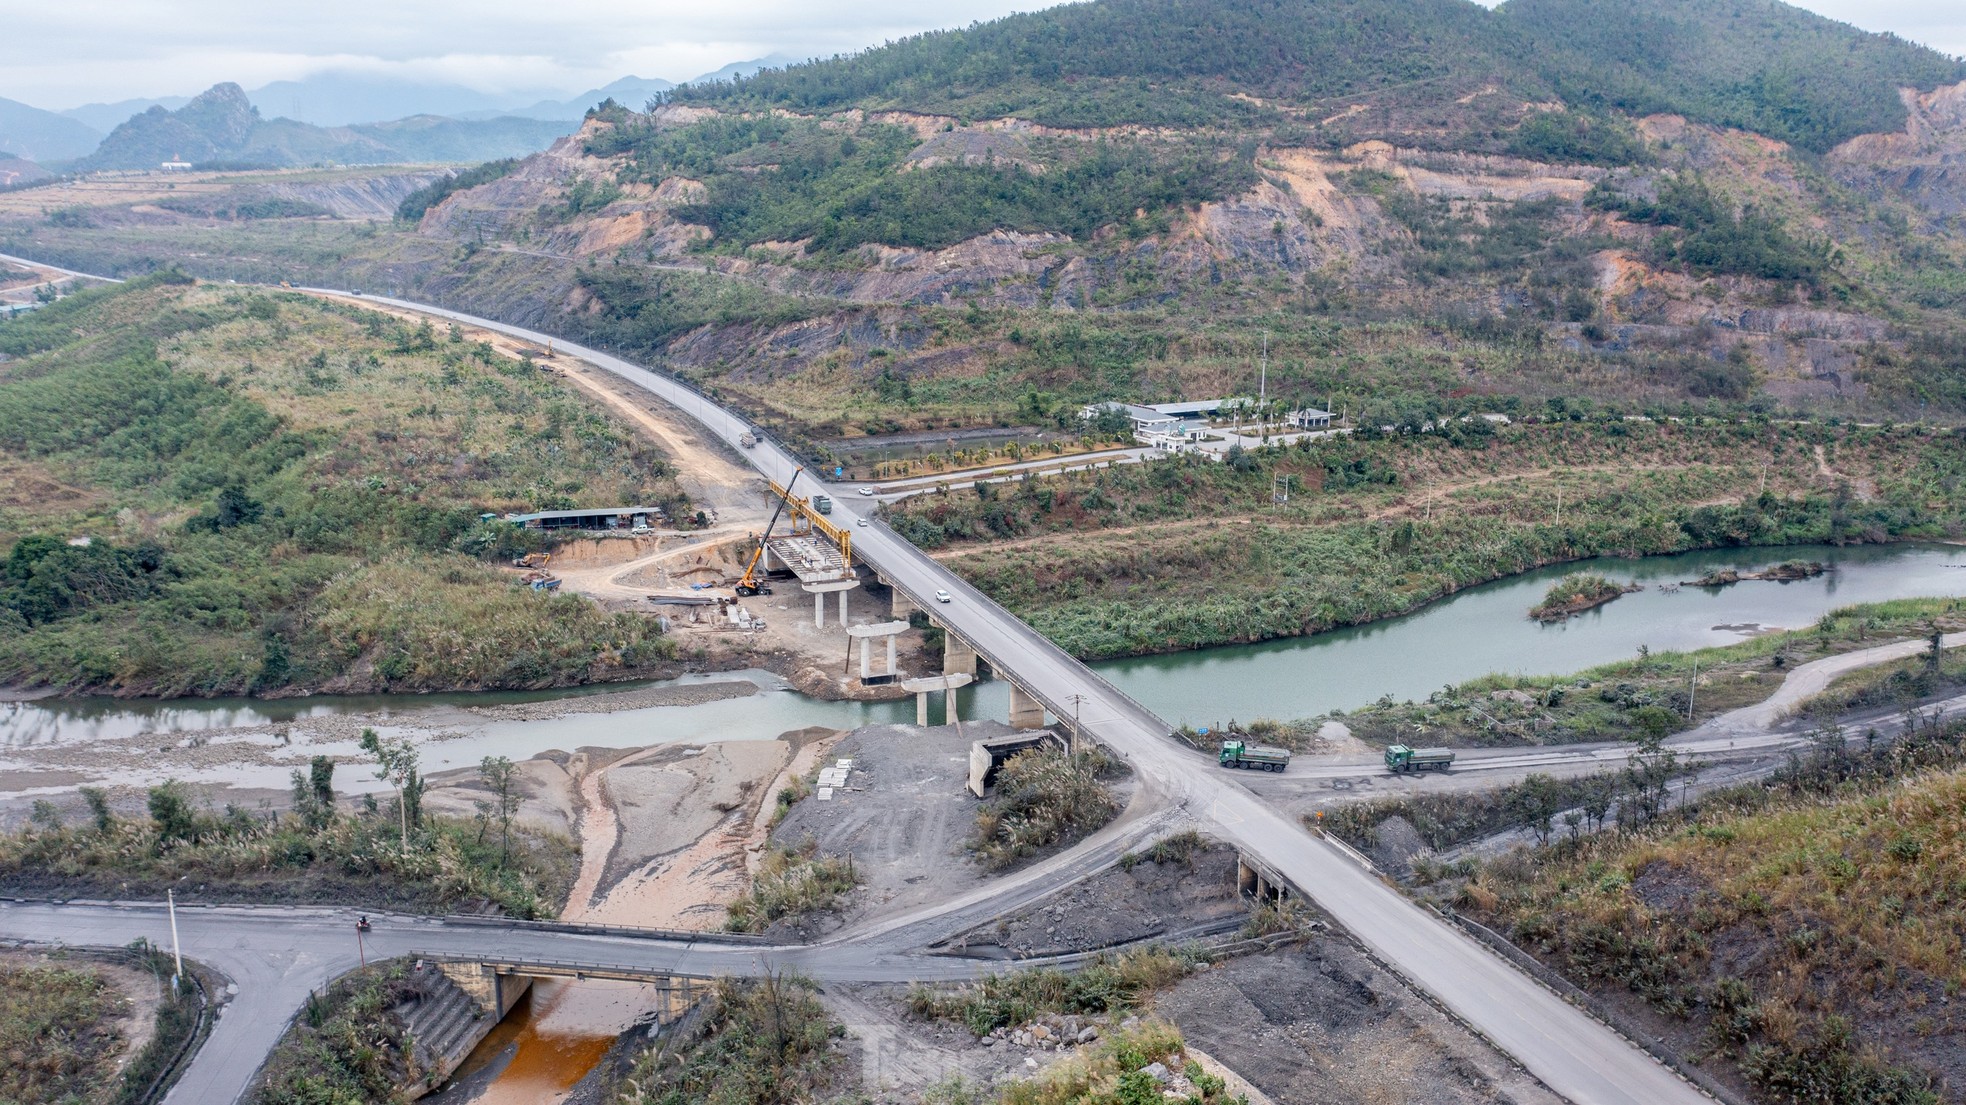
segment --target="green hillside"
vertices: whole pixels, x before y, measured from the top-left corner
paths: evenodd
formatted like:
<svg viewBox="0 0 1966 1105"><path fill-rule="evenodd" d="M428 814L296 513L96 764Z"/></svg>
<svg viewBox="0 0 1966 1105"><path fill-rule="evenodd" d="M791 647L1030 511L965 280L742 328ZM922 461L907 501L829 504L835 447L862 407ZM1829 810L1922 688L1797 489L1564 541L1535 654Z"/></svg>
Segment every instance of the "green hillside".
<svg viewBox="0 0 1966 1105"><path fill-rule="evenodd" d="M1388 89L1416 102L1450 101L1478 82L1499 82L1525 98L1558 94L1575 105L1678 112L1696 120L1753 129L1819 152L1859 133L1898 129L1905 118L1896 91L1966 79L1962 62L1891 36L1870 34L1772 0L1645 0L1511 0L1493 12L1463 0L1108 0L1018 15L964 29L924 34L854 55L761 73L747 80L677 88L676 102L823 112L851 107L898 108L979 118L1013 115L1063 127L1138 124L1182 126L1286 121L1292 110Z"/></svg>

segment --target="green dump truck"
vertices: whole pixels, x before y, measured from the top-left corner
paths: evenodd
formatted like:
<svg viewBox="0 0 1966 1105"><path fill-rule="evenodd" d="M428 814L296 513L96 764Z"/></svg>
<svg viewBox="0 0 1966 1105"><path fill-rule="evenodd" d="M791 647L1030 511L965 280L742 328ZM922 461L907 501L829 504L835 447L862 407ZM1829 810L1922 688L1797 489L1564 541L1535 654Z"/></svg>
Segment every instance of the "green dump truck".
<svg viewBox="0 0 1966 1105"><path fill-rule="evenodd" d="M1248 769L1283 772L1291 757L1291 753L1286 749L1250 744L1237 739L1222 742L1219 758L1220 766L1238 769Z"/></svg>
<svg viewBox="0 0 1966 1105"><path fill-rule="evenodd" d="M819 514L830 515L832 511L833 502L829 495L822 494L815 494L812 498L812 504Z"/></svg>
<svg viewBox="0 0 1966 1105"><path fill-rule="evenodd" d="M1450 749L1424 749L1416 750L1402 744L1394 744L1385 750L1385 762L1388 769L1396 774L1430 770L1445 771L1451 766L1456 754Z"/></svg>

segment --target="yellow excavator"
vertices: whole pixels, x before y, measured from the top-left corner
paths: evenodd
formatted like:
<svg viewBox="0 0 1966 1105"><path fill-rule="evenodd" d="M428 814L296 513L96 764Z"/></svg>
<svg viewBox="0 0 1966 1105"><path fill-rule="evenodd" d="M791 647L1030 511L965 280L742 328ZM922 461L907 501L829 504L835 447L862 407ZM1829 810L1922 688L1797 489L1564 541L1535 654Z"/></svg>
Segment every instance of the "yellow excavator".
<svg viewBox="0 0 1966 1105"><path fill-rule="evenodd" d="M795 470L776 506L773 514L742 576L735 585L735 594L741 597L749 597L771 593L769 585L758 571L766 543L791 494L792 489L803 470L801 466Z"/></svg>

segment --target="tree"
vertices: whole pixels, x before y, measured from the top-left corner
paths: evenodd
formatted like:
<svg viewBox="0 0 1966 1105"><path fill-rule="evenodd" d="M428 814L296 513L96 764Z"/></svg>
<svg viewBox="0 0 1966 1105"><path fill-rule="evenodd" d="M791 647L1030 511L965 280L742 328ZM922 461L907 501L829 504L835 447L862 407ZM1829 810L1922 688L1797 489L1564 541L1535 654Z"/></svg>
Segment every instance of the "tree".
<svg viewBox="0 0 1966 1105"><path fill-rule="evenodd" d="M513 815L517 812L521 800L516 787L516 767L509 758L502 756L487 756L480 762L479 773L481 780L492 793L493 801L481 801L476 804L482 819L496 818L500 829L501 852L500 865L504 866L509 856L509 831Z"/></svg>
<svg viewBox="0 0 1966 1105"><path fill-rule="evenodd" d="M423 785L418 772L419 757L413 744L408 738L384 739L372 729L364 728L360 738L360 747L379 761L375 777L391 784L397 790L402 850L408 853L412 802L419 806Z"/></svg>
<svg viewBox="0 0 1966 1105"><path fill-rule="evenodd" d="M291 775L295 812L309 828L316 831L325 828L333 822L335 814L335 797L332 781L335 761L325 756L314 756L307 775L296 769Z"/></svg>
<svg viewBox="0 0 1966 1105"><path fill-rule="evenodd" d="M160 844L181 840L194 840L197 835L197 819L183 784L174 779L168 779L163 783L148 790L148 810L157 827Z"/></svg>
<svg viewBox="0 0 1966 1105"><path fill-rule="evenodd" d="M97 787L83 786L77 791L87 805L96 828L100 832L107 832L114 826L115 817L108 803L106 792Z"/></svg>

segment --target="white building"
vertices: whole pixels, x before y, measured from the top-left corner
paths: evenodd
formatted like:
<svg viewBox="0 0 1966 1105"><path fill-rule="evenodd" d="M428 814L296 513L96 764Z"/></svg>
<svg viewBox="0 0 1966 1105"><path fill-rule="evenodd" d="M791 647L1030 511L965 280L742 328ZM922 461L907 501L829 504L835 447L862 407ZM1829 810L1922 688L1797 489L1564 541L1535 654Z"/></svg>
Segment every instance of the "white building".
<svg viewBox="0 0 1966 1105"><path fill-rule="evenodd" d="M1314 408L1306 408L1289 412L1285 417L1286 423L1296 429L1302 430L1325 429L1331 426L1335 416L1332 412Z"/></svg>
<svg viewBox="0 0 1966 1105"><path fill-rule="evenodd" d="M1124 411L1130 417L1135 438L1144 440L1150 436L1180 434L1183 426L1182 419L1150 407L1109 401L1089 405L1081 409L1081 419L1088 422L1095 420L1104 412L1114 410Z"/></svg>

